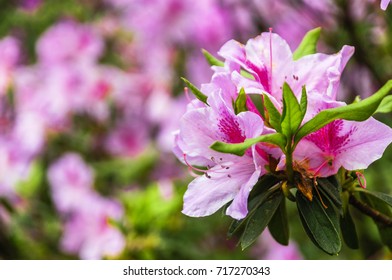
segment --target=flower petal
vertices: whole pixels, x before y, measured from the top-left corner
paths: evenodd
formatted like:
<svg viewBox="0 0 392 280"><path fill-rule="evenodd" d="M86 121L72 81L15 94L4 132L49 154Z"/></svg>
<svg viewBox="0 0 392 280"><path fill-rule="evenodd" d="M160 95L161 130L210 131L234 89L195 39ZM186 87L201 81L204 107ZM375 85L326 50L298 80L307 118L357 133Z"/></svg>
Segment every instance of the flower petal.
<svg viewBox="0 0 392 280"><path fill-rule="evenodd" d="M242 187L249 182L254 172L254 165L252 159L248 157L244 157L229 169L223 169L218 165L208 171L209 177L203 175L193 180L189 185L184 197L184 207L182 212L188 216L197 217L207 216L214 213L223 206L235 198ZM240 196L244 197L245 195Z"/></svg>

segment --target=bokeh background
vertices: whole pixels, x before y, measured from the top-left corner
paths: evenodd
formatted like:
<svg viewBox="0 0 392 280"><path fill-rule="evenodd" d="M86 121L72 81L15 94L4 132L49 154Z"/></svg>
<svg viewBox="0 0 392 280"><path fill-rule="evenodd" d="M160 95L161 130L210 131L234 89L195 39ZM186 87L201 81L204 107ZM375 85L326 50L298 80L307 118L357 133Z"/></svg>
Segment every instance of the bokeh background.
<svg viewBox="0 0 392 280"><path fill-rule="evenodd" d="M383 12L379 0L330 0L322 1L300 0L75 0L0 0L0 259L388 259L392 258L391 252L381 245L377 230L371 220L354 212L362 249L353 251L345 246L339 256L330 257L315 247L306 236L293 205L289 205L291 241L288 247L278 245L266 231L253 247L244 251L238 247L236 238L226 239L226 232L231 220L222 213L199 219L186 217L181 212L183 194L192 178L172 154L173 134L188 102L180 78L184 76L197 85L210 80L212 73L202 54L201 48L215 54L229 38L243 42L271 28L287 40L293 51L306 32L318 26L323 27L318 51L335 54L344 44L355 46L356 50L343 75L339 98L351 103L357 95L365 99L392 77L392 7ZM388 147L381 160L374 163L365 173L368 187L388 193L392 192L392 147ZM379 120L392 126L392 115L376 115Z"/></svg>

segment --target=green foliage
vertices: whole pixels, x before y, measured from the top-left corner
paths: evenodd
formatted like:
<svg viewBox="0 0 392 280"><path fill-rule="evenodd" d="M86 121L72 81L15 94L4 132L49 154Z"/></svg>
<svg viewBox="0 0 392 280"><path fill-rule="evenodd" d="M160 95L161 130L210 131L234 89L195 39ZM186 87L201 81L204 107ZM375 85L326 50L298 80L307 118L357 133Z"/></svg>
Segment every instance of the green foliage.
<svg viewBox="0 0 392 280"><path fill-rule="evenodd" d="M392 80L390 80L381 88L377 92L371 96L363 100L356 103L345 106L325 110L320 112L313 118L303 125L299 130L295 137L295 143L297 143L304 137L311 133L316 131L335 120L340 119L350 120L355 121L363 121L367 119L373 115L376 111L384 97L388 95L392 88Z"/></svg>
<svg viewBox="0 0 392 280"><path fill-rule="evenodd" d="M207 96L203 93L194 85L189 81L186 79L182 77L181 79L182 79L192 92L195 96L198 99L204 103L208 105L207 100Z"/></svg>
<svg viewBox="0 0 392 280"><path fill-rule="evenodd" d="M391 113L392 111L392 96L386 96L382 101L377 109L375 113Z"/></svg>
<svg viewBox="0 0 392 280"><path fill-rule="evenodd" d="M314 200L310 201L303 196L301 192L297 192L296 198L297 200L297 205L301 220L306 231L311 240L322 250L331 255L335 255L339 253L341 249L341 242L339 234L339 223L337 213L330 207L325 209L317 196L314 196Z"/></svg>
<svg viewBox="0 0 392 280"><path fill-rule="evenodd" d="M271 234L275 240L279 243L283 245L288 245L289 243L289 235L290 237L289 229L289 225L287 216L286 205L286 200L282 199L277 210L271 219L270 223L268 224L268 228Z"/></svg>
<svg viewBox="0 0 392 280"><path fill-rule="evenodd" d="M206 50L204 49L202 49L202 52L208 63L212 66L217 66L222 67L224 66L224 62L223 62L214 56Z"/></svg>
<svg viewBox="0 0 392 280"><path fill-rule="evenodd" d="M319 39L321 31L321 27L318 27L307 32L299 45L296 50L293 54L293 60L297 60L306 55L312 54L316 53L317 43Z"/></svg>
<svg viewBox="0 0 392 280"><path fill-rule="evenodd" d="M265 94L263 95L264 99L264 105L268 113L268 119L269 123L277 132L282 133L281 120L282 117L280 113L276 108L269 97Z"/></svg>
<svg viewBox="0 0 392 280"><path fill-rule="evenodd" d="M304 115L301 111L300 105L289 85L285 82L283 86L283 107L282 118L281 122L282 132L286 137L286 138L291 140L292 135L294 135L298 129L301 124Z"/></svg>
<svg viewBox="0 0 392 280"><path fill-rule="evenodd" d="M240 89L242 90L240 90L237 98L234 103L234 108L235 114L240 114L238 113L244 112L248 110L246 106L246 102L247 98L246 94L243 88Z"/></svg>
<svg viewBox="0 0 392 280"><path fill-rule="evenodd" d="M343 216L340 217L340 227L343 239L348 247L352 249L358 249L359 247L359 242L357 233L356 228L348 207L347 208Z"/></svg>
<svg viewBox="0 0 392 280"><path fill-rule="evenodd" d="M254 212L249 218L244 231L242 235L240 240L242 249L244 250L256 241L259 236L264 230L267 226L278 208L281 202L284 197L281 191L277 191L270 195Z"/></svg>
<svg viewBox="0 0 392 280"><path fill-rule="evenodd" d="M361 197L363 201L373 209L389 218L392 219L392 212L390 207L391 206L386 203L384 199L379 198L379 197L374 195L369 192L361 192ZM374 216L373 219L377 226L381 239L381 240L392 252L392 238L391 240L392 232L392 224L388 225L386 225L382 223L378 220L376 219L377 215Z"/></svg>
<svg viewBox="0 0 392 280"><path fill-rule="evenodd" d="M285 138L282 134L278 133L272 133L274 134L269 134L258 136L260 137L246 139L243 143L230 144L218 141L214 142L210 147L212 149L219 152L225 153L229 153L237 155L242 156L249 147L260 142L264 142L276 145L283 149L286 142Z"/></svg>

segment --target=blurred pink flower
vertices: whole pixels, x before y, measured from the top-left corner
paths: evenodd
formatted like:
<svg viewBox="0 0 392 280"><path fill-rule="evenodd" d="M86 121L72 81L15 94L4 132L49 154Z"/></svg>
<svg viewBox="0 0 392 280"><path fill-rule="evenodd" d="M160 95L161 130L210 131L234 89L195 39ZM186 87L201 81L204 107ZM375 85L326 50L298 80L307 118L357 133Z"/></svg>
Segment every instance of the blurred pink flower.
<svg viewBox="0 0 392 280"><path fill-rule="evenodd" d="M281 1L267 0L261 1L251 0L255 9L266 24L273 28L274 32L279 34L289 42L291 48L296 48L307 31L314 28L319 27L327 29L333 29L336 25L335 15L339 12L333 0L319 1L306 0L302 1L289 1L285 0Z"/></svg>
<svg viewBox="0 0 392 280"><path fill-rule="evenodd" d="M121 233L112 223L121 218L123 214L122 207L114 201L100 197L96 195L91 195L79 202L79 206L77 210L71 214L70 218L66 221L61 244L62 249L66 252L79 255L81 259L100 259L109 256L115 256L121 253L125 246L125 238Z"/></svg>
<svg viewBox="0 0 392 280"><path fill-rule="evenodd" d="M37 43L37 53L40 62L45 64L60 63L66 62L72 60L79 60L87 62L96 61L103 51L104 46L102 40L96 31L89 25L85 25L70 21L65 21L56 24L48 29L42 36Z"/></svg>
<svg viewBox="0 0 392 280"><path fill-rule="evenodd" d="M113 156L128 157L134 157L140 154L144 151L148 144L149 140L148 136L148 132L144 121L140 119L132 119L131 117L128 119L124 119L120 121L115 126L109 133L106 138L105 143L106 150L110 152Z"/></svg>
<svg viewBox="0 0 392 280"><path fill-rule="evenodd" d="M79 208L86 197L93 195L93 188L92 190L94 175L93 170L85 163L79 154L73 153L67 153L51 165L48 170L48 179L51 186L52 196L58 210L63 213L67 213Z"/></svg>
<svg viewBox="0 0 392 280"><path fill-rule="evenodd" d="M20 56L20 49L19 42L15 38L11 37L5 37L0 40L0 96L3 95L11 84L12 80L13 72L14 68L15 68Z"/></svg>
<svg viewBox="0 0 392 280"><path fill-rule="evenodd" d="M381 5L380 3L381 9L386 10L386 9L390 2L390 0L381 0Z"/></svg>
<svg viewBox="0 0 392 280"><path fill-rule="evenodd" d="M296 244L293 240L290 240L289 245L284 246L275 241L267 229L259 238L256 244L252 249L251 253L254 258L264 260L299 260L303 259L302 255Z"/></svg>
<svg viewBox="0 0 392 280"><path fill-rule="evenodd" d="M0 197L14 198L17 194L16 187L17 183L27 178L30 168L31 160L20 153L17 146L13 145L13 143L9 141L5 141L2 139L0 139Z"/></svg>

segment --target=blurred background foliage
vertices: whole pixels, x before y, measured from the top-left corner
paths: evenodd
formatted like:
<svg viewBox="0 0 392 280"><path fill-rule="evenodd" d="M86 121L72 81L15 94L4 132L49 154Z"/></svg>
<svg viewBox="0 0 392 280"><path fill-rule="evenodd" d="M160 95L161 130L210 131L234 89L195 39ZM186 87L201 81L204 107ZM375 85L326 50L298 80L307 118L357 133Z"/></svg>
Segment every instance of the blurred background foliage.
<svg viewBox="0 0 392 280"><path fill-rule="evenodd" d="M227 239L225 234L231 221L220 212L200 220L182 215L182 198L191 177L170 151L170 136L186 106L179 77L184 75L197 85L209 81L211 73L200 52L202 47L215 54L221 45L229 39L244 41L270 28L287 40L293 50L307 30L319 26L323 27L319 49L327 53L337 52L344 44L356 46L355 54L344 73L340 99L352 102L356 96L367 97L392 77L392 7L382 12L377 1L331 0L321 4L305 1L207 0L198 2L173 0L115 0L111 1L77 0L0 0L0 40L10 36L18 41L18 60L5 68L8 74L3 93L0 82L1 145L12 150L0 149L0 255L0 259L64 259L87 258L130 259L298 259L392 259L391 252L380 243L377 230L371 220L353 212L360 237L361 250L352 250L345 247L338 256L328 256L311 244L303 230L293 203L288 203L291 238L290 247L278 246L267 233L250 249L243 251L237 245L237 238ZM98 84L107 86L102 98L83 99L84 103L76 109L69 104L59 124L29 108L30 104L40 104L41 93L27 91L35 98L30 99L21 91L35 87L51 97L43 106L48 108L56 101L55 112L69 95L89 95L79 88L64 90L65 98L59 100L52 83L61 83L62 76L53 82L48 81L57 69L79 70L79 65L83 66L75 75L83 80L88 71L100 71ZM85 27L96 36L103 46L96 59L84 71L84 58L90 54L69 45L69 40L78 40L61 31L56 43L40 51L38 43L45 37L50 41L48 30L64 22L74 24L74 32ZM392 193L392 147L388 147L382 158L365 171L368 188ZM33 130L28 124L22 131L21 140L15 140L13 133L19 119L27 111L35 116L43 129ZM38 147L20 156L21 148L36 133L41 134ZM71 153L76 159L67 167L59 167L49 175L55 164ZM64 52L69 56L78 56L82 57L60 63L46 58ZM89 112L95 101L105 108L105 117ZM59 197L69 196L76 206L63 210ZM391 114L375 116L392 127ZM118 129L119 138L110 142L107 137ZM86 185L91 188L86 196L78 193ZM26 71L33 82L25 84ZM72 183L80 188L72 194ZM103 208L99 215L93 211ZM14 156L22 161L15 163Z"/></svg>

